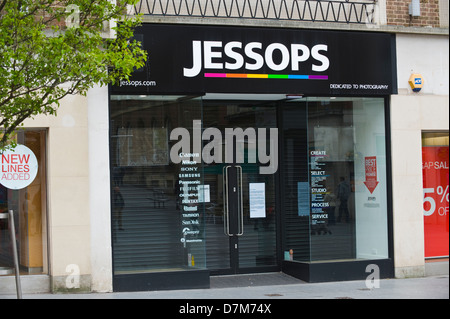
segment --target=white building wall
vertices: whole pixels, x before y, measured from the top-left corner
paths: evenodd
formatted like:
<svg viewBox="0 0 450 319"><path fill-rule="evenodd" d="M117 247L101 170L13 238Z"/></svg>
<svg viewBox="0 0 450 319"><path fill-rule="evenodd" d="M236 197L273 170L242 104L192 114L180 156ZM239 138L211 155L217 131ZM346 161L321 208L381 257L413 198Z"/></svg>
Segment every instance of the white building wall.
<svg viewBox="0 0 450 319"><path fill-rule="evenodd" d="M90 199L89 204L91 228L91 259L92 275L91 290L98 292L108 292L112 291L112 257L111 234L110 178L109 145L109 111L108 104L109 99L107 86L100 87L96 86L88 92L87 98L88 106L89 167L89 179Z"/></svg>
<svg viewBox="0 0 450 319"><path fill-rule="evenodd" d="M448 36L416 35L410 34L397 34L396 40L397 50L397 65L399 94L391 97L391 129L392 137L391 141L392 155L394 252L395 272L396 277L425 276L423 207L421 133L428 130L449 130L449 41ZM419 93L414 93L409 86L408 81L411 73L420 73L424 79L424 86Z"/></svg>
<svg viewBox="0 0 450 319"><path fill-rule="evenodd" d="M55 292L71 290L107 292L112 291L112 266L111 243L110 210L109 140L108 88L96 86L88 92L87 97L79 95L67 97L61 101L57 116L38 116L25 122L25 127L46 128L48 132L47 141L47 179L48 213L47 228L49 243L48 247L49 271L49 278L44 280L39 292L46 290L44 281L48 281L48 289ZM27 288L28 277L24 276L22 280ZM25 288L25 292L30 290Z"/></svg>
<svg viewBox="0 0 450 319"><path fill-rule="evenodd" d="M78 95L74 96L68 96L62 100L56 116L40 115L25 121L24 126L28 128L47 128L47 208L48 212L47 219L48 249L49 273L48 284L50 290L57 292L73 288L86 291L90 289L91 276L90 243L90 217L91 213L89 205L90 193L89 183L88 116L87 112L88 106L86 97ZM26 288L30 276L23 276L22 282Z"/></svg>

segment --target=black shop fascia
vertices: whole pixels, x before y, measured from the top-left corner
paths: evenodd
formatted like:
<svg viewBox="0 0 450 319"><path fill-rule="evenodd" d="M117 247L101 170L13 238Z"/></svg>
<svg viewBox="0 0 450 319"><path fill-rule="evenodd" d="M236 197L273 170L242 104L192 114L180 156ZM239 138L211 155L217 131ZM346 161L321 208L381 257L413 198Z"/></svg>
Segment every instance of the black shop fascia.
<svg viewBox="0 0 450 319"><path fill-rule="evenodd" d="M122 80L112 87L112 94L184 94L188 95L212 93L288 94L310 96L385 96L397 93L395 51L395 35L375 32L349 32L322 30L250 28L234 27L183 25L145 24L135 30L135 38L141 42L148 55L146 65L135 72L129 80Z"/></svg>

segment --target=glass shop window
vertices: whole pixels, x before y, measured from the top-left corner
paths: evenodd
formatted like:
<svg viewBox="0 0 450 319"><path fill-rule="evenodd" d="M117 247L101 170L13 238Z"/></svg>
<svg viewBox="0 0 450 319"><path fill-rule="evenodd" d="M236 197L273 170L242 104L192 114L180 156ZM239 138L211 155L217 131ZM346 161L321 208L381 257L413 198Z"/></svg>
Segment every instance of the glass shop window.
<svg viewBox="0 0 450 319"><path fill-rule="evenodd" d="M449 257L449 133L448 132L422 132L422 162L423 184L423 198L424 230L425 258Z"/></svg>
<svg viewBox="0 0 450 319"><path fill-rule="evenodd" d="M37 173L35 178L28 186L18 189L14 189L6 182L0 185L0 213L7 213L12 209L14 213L15 234L21 275L48 273L46 222L46 152L46 131L25 129L17 132L15 138L16 144L26 146L35 155L37 162ZM8 223L8 219L0 219L0 270L9 269L14 266L13 256ZM16 169L8 165L8 158L4 158L2 153L2 180L21 179L28 170L26 166L28 158L22 158L17 161ZM9 163L16 163L13 159L9 158Z"/></svg>
<svg viewBox="0 0 450 319"><path fill-rule="evenodd" d="M113 262L115 275L161 271L172 271L201 269L205 267L204 208L199 197L198 187L203 184L200 161L196 161L193 157L180 158L179 164L171 161L170 151L175 141L170 140L170 133L177 128L181 128L182 132L192 136L194 120L202 120L201 99L182 96L138 96L112 95L110 103L111 134L110 139L111 161L112 230L113 236Z"/></svg>
<svg viewBox="0 0 450 319"><path fill-rule="evenodd" d="M287 227L287 240L284 251L291 251L293 260L302 261L346 260L359 259L379 259L388 257L388 230L385 125L384 98L308 98L296 103L286 103L283 119L285 168L286 192L292 196L287 197L286 212L291 224Z"/></svg>

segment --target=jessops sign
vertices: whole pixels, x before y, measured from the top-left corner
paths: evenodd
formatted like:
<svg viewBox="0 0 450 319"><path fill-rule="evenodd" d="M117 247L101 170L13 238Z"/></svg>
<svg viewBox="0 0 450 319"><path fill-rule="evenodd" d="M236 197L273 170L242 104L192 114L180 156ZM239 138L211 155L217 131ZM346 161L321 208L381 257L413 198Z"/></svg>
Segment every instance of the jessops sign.
<svg viewBox="0 0 450 319"><path fill-rule="evenodd" d="M264 78L280 78L280 75L272 74L250 73L239 74L237 73L226 73L244 69L248 72L257 72L263 69L269 68L273 71L285 71L296 72L300 71L300 64L307 71L323 72L327 70L329 66L329 58L325 55L328 48L327 44L319 44L312 47L312 49L303 44L291 44L289 48L280 43L272 43L263 49L263 44L260 42L251 42L244 45L241 41L232 41L224 44L222 41L192 41L192 56L193 54L192 68L183 68L183 77L197 77L203 72L210 70L222 70L222 73L204 73L204 77ZM305 63L310 57L318 63L313 62ZM288 74L287 76L296 76ZM228 62L231 58L232 62ZM279 55L278 59L275 57Z"/></svg>
<svg viewBox="0 0 450 319"><path fill-rule="evenodd" d="M285 29L178 25L144 24L135 31L136 39L142 42L148 53L148 61L145 67L135 72L129 81L122 81L112 88L114 93L165 94L232 93L270 93L320 95L385 95L397 93L395 58L395 35L372 32L344 32L320 30Z"/></svg>

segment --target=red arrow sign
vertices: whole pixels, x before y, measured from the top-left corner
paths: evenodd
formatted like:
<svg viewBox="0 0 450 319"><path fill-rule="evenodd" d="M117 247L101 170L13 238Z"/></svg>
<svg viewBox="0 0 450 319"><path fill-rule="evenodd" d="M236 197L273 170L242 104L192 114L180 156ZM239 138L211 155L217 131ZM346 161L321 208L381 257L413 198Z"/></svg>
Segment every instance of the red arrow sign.
<svg viewBox="0 0 450 319"><path fill-rule="evenodd" d="M376 156L372 156L370 157L365 157L365 174L366 180L364 183L370 192L372 194L379 182L377 180L377 173Z"/></svg>

